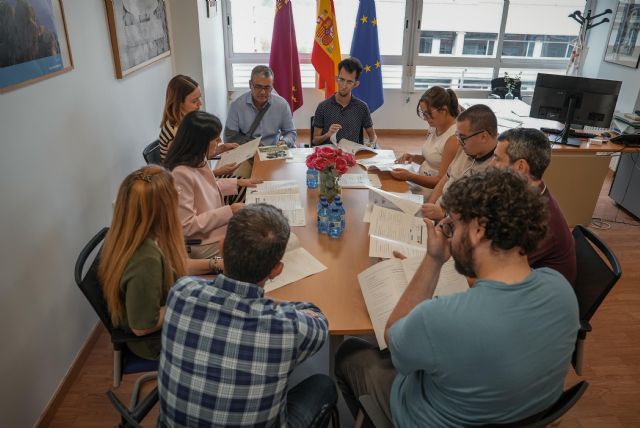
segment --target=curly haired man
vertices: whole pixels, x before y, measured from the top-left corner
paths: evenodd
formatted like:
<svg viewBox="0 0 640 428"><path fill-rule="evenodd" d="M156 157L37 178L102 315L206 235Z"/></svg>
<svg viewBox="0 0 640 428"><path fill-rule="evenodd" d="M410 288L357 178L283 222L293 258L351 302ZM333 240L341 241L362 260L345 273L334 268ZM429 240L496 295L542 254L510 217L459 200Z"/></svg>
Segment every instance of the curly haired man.
<svg viewBox="0 0 640 428"><path fill-rule="evenodd" d="M509 423L527 418L534 419L561 396L579 325L577 300L571 286L561 274L549 268L531 269L526 255L537 248L547 231L547 212L545 199L514 171L492 168L454 181L443 196L441 205L448 215L436 226L427 219L428 233L427 254L389 317L384 334L390 351L385 354L366 342L356 339L346 340L336 355L336 377L351 411L357 411L357 396L370 394L396 427L446 427ZM456 268L462 274L477 280L467 292L432 298L442 265L452 255Z"/></svg>

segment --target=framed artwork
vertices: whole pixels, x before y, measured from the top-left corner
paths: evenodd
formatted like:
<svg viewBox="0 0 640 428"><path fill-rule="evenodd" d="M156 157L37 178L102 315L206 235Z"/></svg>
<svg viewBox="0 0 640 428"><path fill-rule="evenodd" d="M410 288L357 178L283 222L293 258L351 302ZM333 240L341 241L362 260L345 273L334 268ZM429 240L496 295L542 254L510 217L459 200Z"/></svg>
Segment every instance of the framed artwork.
<svg viewBox="0 0 640 428"><path fill-rule="evenodd" d="M62 0L5 0L0 2L0 93L4 93L59 74L72 70L73 64L64 15Z"/></svg>
<svg viewBox="0 0 640 428"><path fill-rule="evenodd" d="M116 77L120 79L152 63L170 55L169 38L164 0L105 0L115 68Z"/></svg>
<svg viewBox="0 0 640 428"><path fill-rule="evenodd" d="M640 60L640 4L633 0L622 0L618 2L613 23L611 27L604 60L613 63L634 68L637 68Z"/></svg>

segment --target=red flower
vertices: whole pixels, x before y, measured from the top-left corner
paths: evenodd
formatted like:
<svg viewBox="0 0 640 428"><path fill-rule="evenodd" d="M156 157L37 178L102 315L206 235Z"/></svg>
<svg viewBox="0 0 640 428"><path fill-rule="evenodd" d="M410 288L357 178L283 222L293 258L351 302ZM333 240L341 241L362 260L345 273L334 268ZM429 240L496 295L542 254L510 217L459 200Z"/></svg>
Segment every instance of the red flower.
<svg viewBox="0 0 640 428"><path fill-rule="evenodd" d="M308 156L306 160L306 164L308 168L312 168L320 171L334 169L341 175L345 173L348 169L348 167L355 165L355 158L352 154L344 152L340 149L329 146L322 146L317 148L315 152Z"/></svg>

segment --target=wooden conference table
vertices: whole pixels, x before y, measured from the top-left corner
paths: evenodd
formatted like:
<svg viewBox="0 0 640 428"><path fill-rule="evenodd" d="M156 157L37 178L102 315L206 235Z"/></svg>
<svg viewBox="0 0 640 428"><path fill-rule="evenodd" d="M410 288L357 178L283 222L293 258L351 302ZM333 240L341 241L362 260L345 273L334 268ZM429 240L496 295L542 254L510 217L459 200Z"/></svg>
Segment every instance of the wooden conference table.
<svg viewBox="0 0 640 428"><path fill-rule="evenodd" d="M271 298L295 301L308 301L318 306L327 317L329 324L331 355L331 366L333 362L333 354L345 335L356 335L371 334L373 329L356 276L378 260L368 257L369 241L368 232L369 224L362 221L370 192L365 189L341 189L346 213L346 224L344 234L338 239L331 239L328 235L318 233L316 224L317 206L319 195L318 189L306 189L306 165L302 163L287 163L283 160L261 161L255 156L252 177L268 180L295 180L301 190L302 202L306 209L306 227L292 227L291 231L297 235L305 249L306 249L329 269L267 293ZM407 183L392 179L388 173L379 174L384 190L399 192L408 191ZM364 169L356 165L350 169L348 173L365 173ZM359 154L357 158L369 157L370 154Z"/></svg>

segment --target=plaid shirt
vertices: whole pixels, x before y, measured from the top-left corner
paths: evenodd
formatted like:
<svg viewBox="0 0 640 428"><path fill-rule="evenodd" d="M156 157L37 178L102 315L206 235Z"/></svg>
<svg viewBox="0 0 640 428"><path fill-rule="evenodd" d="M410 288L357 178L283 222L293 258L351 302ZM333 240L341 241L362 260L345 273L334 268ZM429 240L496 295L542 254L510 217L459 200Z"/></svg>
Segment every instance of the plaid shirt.
<svg viewBox="0 0 640 428"><path fill-rule="evenodd" d="M328 322L318 308L312 304L299 302L277 303L263 296L264 290L258 285L237 281L220 274L213 282L193 277L183 277L170 289L162 333L162 347L158 376L158 384L161 407L158 427L184 427L217 426L236 427L259 426L286 426L286 397L288 377L296 366L320 349L328 335ZM316 318L301 310L307 309L319 314Z"/></svg>

